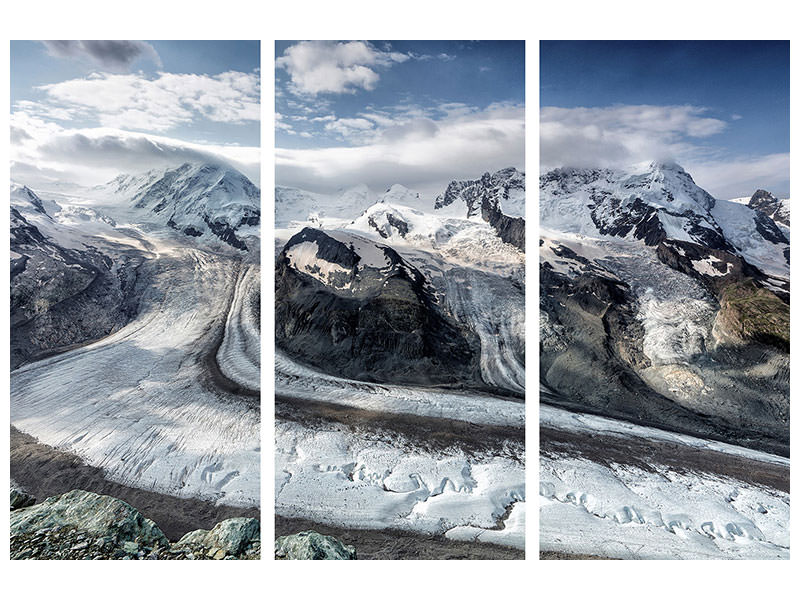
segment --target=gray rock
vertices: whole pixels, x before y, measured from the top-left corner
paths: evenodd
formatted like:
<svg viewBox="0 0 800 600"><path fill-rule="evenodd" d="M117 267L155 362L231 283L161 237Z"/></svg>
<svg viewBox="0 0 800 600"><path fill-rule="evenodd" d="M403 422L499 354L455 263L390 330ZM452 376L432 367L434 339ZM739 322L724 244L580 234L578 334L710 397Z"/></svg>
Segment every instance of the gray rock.
<svg viewBox="0 0 800 600"><path fill-rule="evenodd" d="M275 544L275 558L282 560L356 560L356 549L352 546L344 544L332 536L326 536L313 531L304 531L299 533L277 538Z"/></svg>
<svg viewBox="0 0 800 600"><path fill-rule="evenodd" d="M72 528L95 537L114 536L121 542L134 542L148 546L169 545L168 539L153 521L146 518L129 504L112 497L79 490L73 490L62 495L49 498L40 504L12 511L10 521L11 533L21 535L32 534L46 528Z"/></svg>
<svg viewBox="0 0 800 600"><path fill-rule="evenodd" d="M32 506L35 502L35 498L31 495L19 489L11 488L10 493L10 506L12 511L30 506Z"/></svg>
<svg viewBox="0 0 800 600"><path fill-rule="evenodd" d="M221 559L227 556L239 556L245 553L255 544L260 544L260 524L258 519L239 517L225 520L219 523L211 530L195 530L184 535L173 547L178 548L203 548L206 554L216 559Z"/></svg>

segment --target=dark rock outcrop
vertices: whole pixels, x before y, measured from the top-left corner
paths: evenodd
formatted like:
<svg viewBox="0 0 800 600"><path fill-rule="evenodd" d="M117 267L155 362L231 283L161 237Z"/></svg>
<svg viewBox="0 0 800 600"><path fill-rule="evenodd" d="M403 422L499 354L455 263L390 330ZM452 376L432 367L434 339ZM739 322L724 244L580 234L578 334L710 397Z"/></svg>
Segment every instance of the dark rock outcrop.
<svg viewBox="0 0 800 600"><path fill-rule="evenodd" d="M479 385L479 343L476 336L462 327L437 304L423 275L388 246L372 245L370 252L383 254L386 266L381 268L371 266L352 247L314 228L305 228L290 239L276 261L276 342L291 356L332 374L368 381L423 384ZM304 242L315 246L314 262L298 271L287 254ZM320 265L334 265L323 282Z"/></svg>
<svg viewBox="0 0 800 600"><path fill-rule="evenodd" d="M783 202L766 190L758 189L753 195L747 205L768 217L773 221L789 227L790 225L790 216L788 206L785 206Z"/></svg>
<svg viewBox="0 0 800 600"><path fill-rule="evenodd" d="M11 208L11 263L11 369L43 353L53 351L102 337L124 326L134 318L138 310L137 281L142 258L132 253L115 261L95 248L86 247L82 250L64 247L46 237L15 208Z"/></svg>
<svg viewBox="0 0 800 600"><path fill-rule="evenodd" d="M35 498L31 495L22 490L12 486L10 490L10 506L12 511L17 509L24 508L31 506L35 503Z"/></svg>
<svg viewBox="0 0 800 600"><path fill-rule="evenodd" d="M436 198L434 208L439 209L459 201L465 204L467 218L480 214L483 220L487 222L493 227L504 242L511 244L525 252L525 221L523 217L511 216L503 212L503 203L509 201L512 194L524 194L525 186L525 174L514 168L506 168L493 174L485 173L481 178L474 180L451 181L444 193Z"/></svg>

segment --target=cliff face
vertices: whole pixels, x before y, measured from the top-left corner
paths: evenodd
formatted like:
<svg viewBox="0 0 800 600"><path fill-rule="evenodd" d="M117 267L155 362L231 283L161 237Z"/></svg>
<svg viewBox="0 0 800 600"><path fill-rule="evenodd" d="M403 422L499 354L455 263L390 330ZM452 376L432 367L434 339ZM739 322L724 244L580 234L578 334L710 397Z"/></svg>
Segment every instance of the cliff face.
<svg viewBox="0 0 800 600"><path fill-rule="evenodd" d="M492 226L504 242L511 244L524 252L525 248L525 222L524 218L525 174L514 168L506 168L492 174L488 172L478 179L472 180L452 181L443 194L436 198L434 209L440 209L460 201L465 205L467 218L478 215Z"/></svg>
<svg viewBox="0 0 800 600"><path fill-rule="evenodd" d="M437 305L428 288L429 284L423 274L391 248L360 237L337 234L339 240L321 230L306 228L290 239L278 258L276 268L276 341L285 351L324 371L366 381L427 384L478 384L478 342L473 334L461 327Z"/></svg>

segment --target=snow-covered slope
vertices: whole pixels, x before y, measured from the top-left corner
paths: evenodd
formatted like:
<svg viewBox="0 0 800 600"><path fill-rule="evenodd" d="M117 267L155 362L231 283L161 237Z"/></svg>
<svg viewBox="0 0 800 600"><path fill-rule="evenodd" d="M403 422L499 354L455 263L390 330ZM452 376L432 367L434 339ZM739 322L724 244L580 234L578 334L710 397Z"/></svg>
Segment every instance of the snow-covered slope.
<svg viewBox="0 0 800 600"><path fill-rule="evenodd" d="M356 217L373 202L370 190L364 184L343 190L336 194L321 194L290 187L276 186L275 191L275 221L276 227L281 228L289 227L293 224L312 223L319 224L322 219L343 219L348 220Z"/></svg>
<svg viewBox="0 0 800 600"><path fill-rule="evenodd" d="M595 169L557 169L540 176L540 216L542 227L556 231L582 234L592 237L609 236L643 240L649 245L654 245L666 238L702 243L724 244L721 233L709 213L716 202L709 194L697 186L686 172L676 164L653 163L640 165L627 170Z"/></svg>
<svg viewBox="0 0 800 600"><path fill-rule="evenodd" d="M139 175L122 175L99 190L99 194L107 194L124 199L135 208L147 213L147 217L192 237L213 236L240 250L247 250L245 235L258 235L258 226L260 222L260 191L249 179L234 169L222 165L186 163L176 168L158 169Z"/></svg>
<svg viewBox="0 0 800 600"><path fill-rule="evenodd" d="M692 243L703 247L737 254L764 272L782 277L788 275L788 256L784 256L789 241L777 226L757 210L731 201L719 201L695 184L690 175L676 163L652 163L638 165L626 170L596 169L557 169L544 174L540 179L541 206L540 210L541 226L549 230L581 235L594 238L639 240L652 247L667 239Z"/></svg>
<svg viewBox="0 0 800 600"><path fill-rule="evenodd" d="M760 269L767 274L788 279L789 271L788 248L789 250L788 227L785 232L769 217L762 212L751 207L728 201L721 200L716 202L711 214L720 227L726 239L746 261Z"/></svg>

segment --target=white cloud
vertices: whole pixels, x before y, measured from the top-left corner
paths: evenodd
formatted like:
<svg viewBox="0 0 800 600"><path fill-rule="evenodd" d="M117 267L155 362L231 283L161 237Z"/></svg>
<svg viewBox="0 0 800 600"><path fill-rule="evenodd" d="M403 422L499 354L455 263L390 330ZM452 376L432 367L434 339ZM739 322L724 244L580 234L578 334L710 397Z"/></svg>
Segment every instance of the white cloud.
<svg viewBox="0 0 800 600"><path fill-rule="evenodd" d="M759 186L780 193L788 189L788 154L774 154L766 156L731 156L713 144L713 137L727 128L726 121L706 116L706 108L691 106L617 105L612 107L580 108L543 107L540 112L540 164L543 171L562 166L587 167L622 167L645 161L668 159L676 160L692 175L696 182L717 198L726 198L749 195Z"/></svg>
<svg viewBox="0 0 800 600"><path fill-rule="evenodd" d="M683 165L693 177L695 182L717 198L726 199L749 196L758 188L766 189L782 197L787 197L789 190L790 158L788 153L777 153L764 156L740 157L728 160L698 161L690 161Z"/></svg>
<svg viewBox="0 0 800 600"><path fill-rule="evenodd" d="M67 182L89 185L103 183L122 173L135 173L161 166L177 165L187 161L224 162L240 170L259 186L260 150L256 147L248 147L190 143L175 139L108 128L68 129L18 110L10 116L12 138L11 155L13 180L35 188L57 182Z"/></svg>
<svg viewBox="0 0 800 600"><path fill-rule="evenodd" d="M677 157L686 153L691 146L690 138L701 139L722 132L727 125L724 121L704 116L705 108L689 106L619 105L605 108L567 108L543 107L540 112L540 161L543 169L564 166L591 166L596 167L619 166L648 160Z"/></svg>
<svg viewBox="0 0 800 600"><path fill-rule="evenodd" d="M226 72L214 76L187 74L160 73L155 79L149 79L142 74L93 74L86 78L69 80L40 87L47 95L49 103L52 107L95 119L104 127L162 132L199 119L228 123L237 123L260 120L259 78L257 73Z"/></svg>
<svg viewBox="0 0 800 600"><path fill-rule="evenodd" d="M84 60L113 71L127 71L138 59L146 59L161 67L160 57L154 48L148 43L139 41L113 40L85 40L83 41L46 41L42 42L50 55L59 58L66 58Z"/></svg>
<svg viewBox="0 0 800 600"><path fill-rule="evenodd" d="M373 90L380 78L376 69L389 67L393 64L406 61L410 58L407 54L380 50L365 42L303 41L288 47L282 56L276 59L276 67L287 71L291 79L291 87L296 93L315 95L322 93L355 93L358 89Z"/></svg>
<svg viewBox="0 0 800 600"><path fill-rule="evenodd" d="M374 128L374 124L369 120L362 118L342 118L329 121L325 124L325 130L346 139L361 138L367 132L371 132Z"/></svg>
<svg viewBox="0 0 800 600"><path fill-rule="evenodd" d="M309 149L276 149L276 180L279 185L293 186L323 192L332 192L339 188L364 183L377 190L399 183L428 194L442 193L449 180L479 176L485 172L511 166L524 168L524 105L494 104L482 110L435 119L423 117L408 119L389 119L382 128L375 127L369 142L357 146ZM364 113L363 120L369 120L368 113Z"/></svg>

